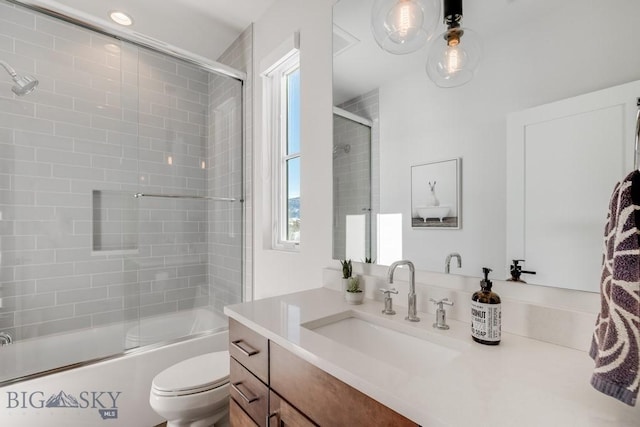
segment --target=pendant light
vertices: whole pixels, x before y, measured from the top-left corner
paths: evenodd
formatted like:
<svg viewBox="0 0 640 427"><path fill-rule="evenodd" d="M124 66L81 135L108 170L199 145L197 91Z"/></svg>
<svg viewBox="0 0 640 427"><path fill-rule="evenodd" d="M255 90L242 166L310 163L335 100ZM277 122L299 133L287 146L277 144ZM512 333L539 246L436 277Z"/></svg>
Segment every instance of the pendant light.
<svg viewBox="0 0 640 427"><path fill-rule="evenodd" d="M444 0L444 23L448 29L435 39L430 47L426 66L426 70L429 77L436 85L445 88L457 87L465 84L471 80L478 65L482 52L482 47L479 36L473 31L466 28L462 28L460 24L462 20L462 0Z"/></svg>
<svg viewBox="0 0 640 427"><path fill-rule="evenodd" d="M379 46L386 51L393 54L405 54L413 52L423 47L432 36L437 25L440 12L440 0L375 0L372 10L371 25L374 37Z"/></svg>

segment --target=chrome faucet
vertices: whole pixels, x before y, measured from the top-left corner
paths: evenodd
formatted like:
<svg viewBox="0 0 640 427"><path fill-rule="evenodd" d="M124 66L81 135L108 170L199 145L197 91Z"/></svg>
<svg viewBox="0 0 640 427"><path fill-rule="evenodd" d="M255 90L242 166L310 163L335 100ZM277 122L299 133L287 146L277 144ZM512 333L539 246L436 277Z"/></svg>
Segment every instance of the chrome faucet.
<svg viewBox="0 0 640 427"><path fill-rule="evenodd" d="M420 319L417 315L416 301L415 284L415 270L414 266L412 262L407 260L401 260L393 263L389 266L387 275L389 284L393 284L393 277L395 269L399 266L403 265L407 265L410 271L409 282L408 307L408 314L405 320L419 323Z"/></svg>
<svg viewBox="0 0 640 427"><path fill-rule="evenodd" d="M11 344L13 341L13 340L10 334L5 332L0 332L0 347L3 346Z"/></svg>
<svg viewBox="0 0 640 427"><path fill-rule="evenodd" d="M462 263L461 256L459 253L451 253L446 257L445 266L445 273L448 274L450 273L450 267L451 259L453 258L457 258L458 269L462 267Z"/></svg>

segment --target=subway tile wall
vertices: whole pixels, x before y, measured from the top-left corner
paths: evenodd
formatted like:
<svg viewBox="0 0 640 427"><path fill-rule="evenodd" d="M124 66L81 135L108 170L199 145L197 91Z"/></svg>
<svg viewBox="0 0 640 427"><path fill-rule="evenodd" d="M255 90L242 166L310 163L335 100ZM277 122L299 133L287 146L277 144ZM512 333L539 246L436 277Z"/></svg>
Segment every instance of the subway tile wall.
<svg viewBox="0 0 640 427"><path fill-rule="evenodd" d="M242 205L190 199L134 198L135 193L238 197L242 183L241 116L241 82L214 76L189 64L100 35L16 6L0 3L0 57L20 73L34 74L41 83L36 91L24 97L13 97L9 76L0 80L0 327L19 340L203 306L221 307L237 300L241 285ZM211 270L220 261L225 268Z"/></svg>
<svg viewBox="0 0 640 427"><path fill-rule="evenodd" d="M377 215L380 211L379 186L379 120L378 91L377 89L340 104L339 107L356 115L372 121L373 125L370 130L365 126L339 116L334 115L334 153L333 168L334 208L333 255L334 259L345 259L346 226L344 217L349 214L368 214L363 209L371 209L368 216L366 225L371 230L365 243L366 247L371 247L371 257L375 262L376 254L376 221ZM349 153L345 152L343 147L349 145ZM364 262L358 259L353 261Z"/></svg>
<svg viewBox="0 0 640 427"><path fill-rule="evenodd" d="M218 311L225 305L252 299L253 280L252 209L252 166L253 136L252 132L253 44L253 27L249 26L218 59L218 61L246 73L247 77L243 89L236 86L230 87L230 82L218 76L210 75L214 82L210 87L217 92L244 90L244 106L239 102L243 99L238 95L233 105L234 111L233 117L225 114L231 104L223 105L225 97L221 97L216 93L211 94L215 105L211 120L219 120L223 117L235 124L234 129L242 129L243 136L234 135L234 139L245 137L243 146L236 144L228 145L226 137L214 139L214 152L226 159L232 179L231 185L227 185L225 179L218 179L215 175L210 177L210 191L220 192L243 198L243 202L221 207L226 210L215 214L233 218L231 223L220 222L220 218L212 218L211 224L218 224L218 230L213 231L210 240L213 245L210 249L209 270L211 277L210 282L210 291L217 296L212 303ZM238 252L237 238L244 238L243 253ZM245 289L236 286L241 277ZM241 123L240 111L244 116L244 123ZM243 177L242 181L237 178L239 171ZM234 245L228 245L233 240Z"/></svg>

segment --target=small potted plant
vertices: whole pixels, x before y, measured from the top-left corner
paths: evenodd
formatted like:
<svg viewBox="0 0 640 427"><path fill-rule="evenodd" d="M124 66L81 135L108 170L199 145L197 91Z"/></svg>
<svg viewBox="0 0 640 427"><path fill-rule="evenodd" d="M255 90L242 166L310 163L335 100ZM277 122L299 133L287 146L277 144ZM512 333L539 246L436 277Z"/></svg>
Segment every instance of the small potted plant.
<svg viewBox="0 0 640 427"><path fill-rule="evenodd" d="M342 289L344 293L347 289L349 280L352 276L352 262L349 258L349 260L341 260L340 262L342 266Z"/></svg>
<svg viewBox="0 0 640 427"><path fill-rule="evenodd" d="M364 298L364 293L360 286L358 277L352 277L348 279L348 283L347 288L345 293L345 297L346 301L350 304L354 304L354 305L362 303Z"/></svg>
<svg viewBox="0 0 640 427"><path fill-rule="evenodd" d="M375 264L375 260L370 257L365 257L362 267L363 269L363 274L368 275L372 274L371 273L371 265L374 264Z"/></svg>

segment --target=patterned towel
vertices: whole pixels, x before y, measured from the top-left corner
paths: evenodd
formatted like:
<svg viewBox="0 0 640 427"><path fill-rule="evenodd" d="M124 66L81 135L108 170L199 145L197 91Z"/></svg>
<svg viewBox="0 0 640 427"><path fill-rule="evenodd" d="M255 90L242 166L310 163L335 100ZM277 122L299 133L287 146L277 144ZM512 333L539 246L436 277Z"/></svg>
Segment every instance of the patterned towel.
<svg viewBox="0 0 640 427"><path fill-rule="evenodd" d="M636 223L636 210L640 208L640 201L634 199L632 193L638 194L640 186L640 172L634 171L615 187L611 199L604 239L604 255L601 279L601 310L598 317L590 351L591 356L595 362L595 367L591 382L594 388L629 405L634 406L637 399L640 383L640 248L638 230ZM635 192L631 189L636 182Z"/></svg>

